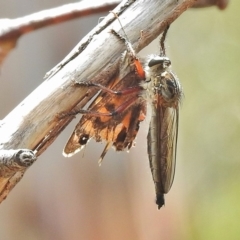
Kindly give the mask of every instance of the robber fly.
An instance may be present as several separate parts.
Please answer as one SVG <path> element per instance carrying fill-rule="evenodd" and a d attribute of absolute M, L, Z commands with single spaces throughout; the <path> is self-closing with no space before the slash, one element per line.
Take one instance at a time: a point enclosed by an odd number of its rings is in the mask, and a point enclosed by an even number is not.
<path fill-rule="evenodd" d="M 144 120 L 146 115 L 146 106 L 149 102 L 152 109 L 152 113 L 148 136 L 148 152 L 151 170 L 155 186 L 156 196 L 156 203 L 160 209 L 164 203 L 164 196 L 170 189 L 173 181 L 175 168 L 177 138 L 178 130 L 179 106 L 182 94 L 182 89 L 176 76 L 171 70 L 171 61 L 165 55 L 165 48 L 164 44 L 167 32 L 167 28 L 163 34 L 160 41 L 160 55 L 152 55 L 142 63 L 137 57 L 122 27 L 125 36 L 124 37 L 112 30 L 112 34 L 125 43 L 127 49 L 122 56 L 118 72 L 106 87 L 95 83 L 77 83 L 83 86 L 99 88 L 101 91 L 87 109 L 76 110 L 73 114 L 82 113 L 83 115 L 66 145 L 63 152 L 64 156 L 69 157 L 82 149 L 88 142 L 93 137 L 97 142 L 106 141 L 106 145 L 100 157 L 100 163 L 110 147 L 114 146 L 117 151 L 121 151 L 131 148 L 138 131 L 140 122 Z"/>
<path fill-rule="evenodd" d="M 170 70 L 171 64 L 170 59 L 166 57 L 164 43 L 168 27 L 164 32 L 160 40 L 160 56 L 154 55 L 150 56 L 145 66 L 146 78 L 149 81 L 146 88 L 148 92 L 148 100 L 151 106 L 152 112 L 148 135 L 147 137 L 148 141 L 148 152 L 151 171 L 155 185 L 156 197 L 156 202 L 159 209 L 164 203 L 164 194 L 168 193 L 172 185 L 174 177 L 176 161 L 177 140 L 178 134 L 179 108 L 180 103 L 183 92 L 179 81 L 176 75 Z"/>

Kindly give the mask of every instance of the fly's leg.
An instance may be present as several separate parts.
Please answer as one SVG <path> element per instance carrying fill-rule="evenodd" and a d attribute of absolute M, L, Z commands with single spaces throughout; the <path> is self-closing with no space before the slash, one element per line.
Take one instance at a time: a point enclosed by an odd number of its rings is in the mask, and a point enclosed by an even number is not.
<path fill-rule="evenodd" d="M 117 96 L 122 95 L 128 95 L 134 93 L 136 93 L 142 90 L 143 89 L 139 86 L 126 88 L 127 89 L 116 91 L 118 90 L 113 90 L 109 88 L 97 83 L 88 82 L 84 83 L 86 82 L 82 82 L 78 83 L 78 86 L 93 87 L 94 87 L 98 89 L 103 91 L 104 92 L 108 92 L 106 93 L 112 94 Z"/>
<path fill-rule="evenodd" d="M 125 102 L 121 105 L 117 107 L 114 111 L 105 113 L 97 112 L 89 110 L 81 109 L 70 112 L 71 113 L 61 114 L 63 115 L 59 117 L 62 118 L 63 118 L 67 116 L 73 116 L 78 114 L 89 115 L 97 117 L 105 116 L 110 117 L 115 116 L 119 114 L 125 110 L 125 109 L 129 107 L 134 103 L 136 99 L 135 96 L 129 99 L 129 100 Z"/>

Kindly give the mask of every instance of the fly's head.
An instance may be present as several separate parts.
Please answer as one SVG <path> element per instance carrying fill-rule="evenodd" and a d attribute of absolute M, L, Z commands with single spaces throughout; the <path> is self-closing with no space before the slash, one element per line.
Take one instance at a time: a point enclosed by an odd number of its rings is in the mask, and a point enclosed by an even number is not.
<path fill-rule="evenodd" d="M 150 59 L 148 63 L 148 67 L 150 68 L 150 71 L 155 72 L 156 72 L 160 73 L 165 71 L 171 66 L 171 62 L 169 58 L 168 57 L 160 56 L 154 55 L 156 56 L 154 56 Z"/>

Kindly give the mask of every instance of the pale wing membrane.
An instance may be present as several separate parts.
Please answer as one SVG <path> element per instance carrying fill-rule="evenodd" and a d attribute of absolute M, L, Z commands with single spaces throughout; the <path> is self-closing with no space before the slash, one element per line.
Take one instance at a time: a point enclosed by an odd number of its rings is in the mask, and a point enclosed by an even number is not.
<path fill-rule="evenodd" d="M 160 208 L 164 203 L 164 195 L 169 191 L 172 185 L 174 177 L 176 161 L 176 149 L 177 145 L 178 125 L 178 105 L 176 108 L 164 107 L 160 104 L 156 104 L 152 103 L 152 115 L 149 129 L 148 138 L 148 152 L 151 170 L 155 187 L 157 197 L 156 202 Z"/>
<path fill-rule="evenodd" d="M 165 192 L 167 193 L 170 189 L 172 185 L 174 179 L 176 162 L 177 141 L 178 133 L 178 123 L 179 115 L 178 108 L 176 109 L 172 108 L 168 108 L 169 113 L 169 117 L 168 134 L 169 132 L 168 138 L 168 142 L 167 140 L 168 146 L 168 151 L 167 166 L 166 177 L 164 187 Z"/>

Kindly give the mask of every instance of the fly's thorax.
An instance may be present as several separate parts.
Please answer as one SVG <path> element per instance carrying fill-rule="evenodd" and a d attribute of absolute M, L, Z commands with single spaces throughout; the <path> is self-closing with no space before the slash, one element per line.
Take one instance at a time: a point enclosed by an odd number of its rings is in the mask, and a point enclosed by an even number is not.
<path fill-rule="evenodd" d="M 170 70 L 166 70 L 161 74 L 160 78 L 155 78 L 154 85 L 154 86 L 156 93 L 161 95 L 164 101 L 165 99 L 166 103 L 172 103 L 179 102 L 179 101 L 181 98 L 182 92 L 180 84 L 177 78 Z"/>
<path fill-rule="evenodd" d="M 161 99 L 162 104 L 171 107 L 177 104 L 181 98 L 182 94 L 182 90 L 179 81 L 177 77 L 171 70 L 171 63 L 170 59 L 166 57 L 153 55 L 149 59 L 149 60 L 145 69 L 146 73 L 146 78 L 150 84 L 148 85 L 152 86 L 147 88 L 151 91 L 151 95 L 150 93 L 152 99 L 156 99 L 156 96 Z M 155 97 L 152 96 L 154 95 Z"/>

